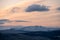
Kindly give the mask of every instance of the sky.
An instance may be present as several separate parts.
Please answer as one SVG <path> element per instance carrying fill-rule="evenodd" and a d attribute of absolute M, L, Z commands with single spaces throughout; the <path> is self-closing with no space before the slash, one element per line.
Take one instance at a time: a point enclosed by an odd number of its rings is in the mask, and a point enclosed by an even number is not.
<path fill-rule="evenodd" d="M 0 25 L 3 26 L 9 26 L 13 25 L 13 26 L 17 25 L 28 26 L 32 26 L 36 25 L 41 26 L 39 25 L 44 26 L 59 26 L 60 28 L 60 0 L 0 0 Z"/>

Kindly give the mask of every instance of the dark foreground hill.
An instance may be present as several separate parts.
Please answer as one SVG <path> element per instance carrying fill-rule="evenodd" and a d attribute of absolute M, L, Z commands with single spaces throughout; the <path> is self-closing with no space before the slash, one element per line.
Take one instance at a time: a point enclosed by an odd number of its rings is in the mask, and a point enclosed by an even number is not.
<path fill-rule="evenodd" d="M 60 30 L 56 30 L 52 31 L 34 31 L 33 33 L 33 31 L 22 33 L 4 33 L 0 32 L 0 40 L 60 40 Z"/>

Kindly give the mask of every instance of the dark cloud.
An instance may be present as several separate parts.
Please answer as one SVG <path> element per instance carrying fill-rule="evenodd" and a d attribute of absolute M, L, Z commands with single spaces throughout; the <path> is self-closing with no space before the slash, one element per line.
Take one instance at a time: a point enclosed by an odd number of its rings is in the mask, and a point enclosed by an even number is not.
<path fill-rule="evenodd" d="M 14 20 L 4 19 L 0 19 L 0 24 L 2 24 L 14 22 L 28 22 L 30 21 L 20 20 Z"/>
<path fill-rule="evenodd" d="M 60 10 L 60 7 L 58 7 L 57 10 Z"/>
<path fill-rule="evenodd" d="M 11 22 L 7 19 L 0 19 L 0 24 L 5 24 L 3 23 Z"/>
<path fill-rule="evenodd" d="M 28 22 L 30 21 L 20 20 L 16 20 L 13 22 Z"/>
<path fill-rule="evenodd" d="M 24 10 L 27 12 L 37 11 L 41 12 L 39 11 L 49 11 L 48 7 L 43 5 L 33 4 L 29 6 Z"/>

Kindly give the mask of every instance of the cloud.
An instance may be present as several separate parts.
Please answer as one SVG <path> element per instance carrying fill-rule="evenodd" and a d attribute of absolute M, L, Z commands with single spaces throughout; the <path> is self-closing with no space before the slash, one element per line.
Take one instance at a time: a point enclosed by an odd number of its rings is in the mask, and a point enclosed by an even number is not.
<path fill-rule="evenodd" d="M 13 22 L 28 22 L 30 21 L 20 20 L 16 20 Z"/>
<path fill-rule="evenodd" d="M 57 10 L 60 10 L 60 7 L 58 7 Z"/>
<path fill-rule="evenodd" d="M 37 11 L 41 12 L 39 11 L 49 11 L 48 7 L 43 5 L 33 4 L 29 6 L 24 10 L 27 12 Z"/>
<path fill-rule="evenodd" d="M 4 19 L 0 19 L 0 25 L 3 24 L 7 23 L 18 22 L 28 22 L 30 21 L 20 20 L 14 20 Z"/>
<path fill-rule="evenodd" d="M 19 7 L 14 7 L 9 11 L 12 13 L 18 13 L 20 9 Z"/>
<path fill-rule="evenodd" d="M 6 19 L 0 19 L 0 24 L 4 24 L 10 22 L 10 20 Z"/>

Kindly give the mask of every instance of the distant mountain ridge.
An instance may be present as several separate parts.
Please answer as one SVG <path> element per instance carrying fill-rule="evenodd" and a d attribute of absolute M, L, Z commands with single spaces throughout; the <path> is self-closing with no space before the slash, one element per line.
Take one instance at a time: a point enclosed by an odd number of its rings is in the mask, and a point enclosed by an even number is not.
<path fill-rule="evenodd" d="M 24 27 L 14 27 L 3 30 L 0 30 L 0 32 L 7 33 L 21 33 L 30 32 L 41 31 L 49 31 L 60 30 L 60 28 L 52 28 L 41 26 L 28 26 Z"/>
<path fill-rule="evenodd" d="M 55 30 L 59 30 L 60 28 L 52 28 L 41 26 L 27 26 L 29 27 L 25 27 L 21 28 L 21 30 L 30 31 L 50 31 Z"/>

